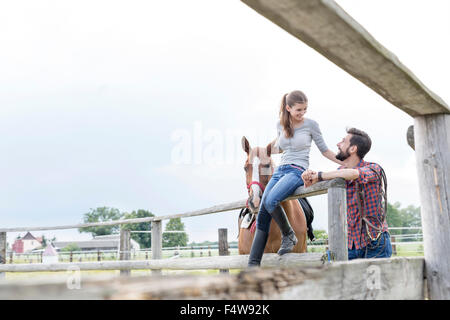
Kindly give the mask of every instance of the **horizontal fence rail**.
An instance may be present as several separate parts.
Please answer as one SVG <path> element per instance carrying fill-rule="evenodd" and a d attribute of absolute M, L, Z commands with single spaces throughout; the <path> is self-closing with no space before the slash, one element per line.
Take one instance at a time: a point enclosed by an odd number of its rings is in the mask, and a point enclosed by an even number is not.
<path fill-rule="evenodd" d="M 238 255 L 236 256 L 218 256 L 211 259 L 207 257 L 203 258 L 193 258 L 163 259 L 139 261 L 116 261 L 94 262 L 68 263 L 62 263 L 44 264 L 40 263 L 30 264 L 18 264 L 0 265 L 0 272 L 31 272 L 62 271 L 73 270 L 74 266 L 78 270 L 142 270 L 146 269 L 157 270 L 161 269 L 178 270 L 197 270 L 220 269 L 246 269 L 249 255 Z M 294 254 L 290 253 L 282 256 L 275 254 L 264 254 L 261 264 L 262 268 L 284 267 L 305 266 L 318 266 L 324 264 L 324 254 L 320 253 L 312 253 Z"/>
<path fill-rule="evenodd" d="M 359 299 L 424 299 L 424 258 L 391 258 L 389 259 L 363 259 L 345 263 L 339 262 L 316 267 L 300 268 L 273 268 L 254 270 L 244 270 L 239 274 L 219 275 L 207 277 L 195 275 L 186 275 L 174 277 L 161 277 L 143 276 L 127 278 L 110 277 L 98 278 L 84 277 L 78 290 L 68 290 L 67 278 L 54 279 L 50 284 L 37 281 L 18 282 L 6 281 L 0 284 L 0 299 L 141 299 L 180 300 L 185 299 L 248 300 L 271 299 L 305 300 L 318 299 Z"/>

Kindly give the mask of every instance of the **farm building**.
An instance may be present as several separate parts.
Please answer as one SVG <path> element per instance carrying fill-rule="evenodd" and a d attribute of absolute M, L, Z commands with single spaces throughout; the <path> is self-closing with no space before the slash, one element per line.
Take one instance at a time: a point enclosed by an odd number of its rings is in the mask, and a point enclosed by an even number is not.
<path fill-rule="evenodd" d="M 95 236 L 92 240 L 76 241 L 58 241 L 52 242 L 56 249 L 58 251 L 70 245 L 75 245 L 79 247 L 83 251 L 98 251 L 115 250 L 119 250 L 120 239 L 120 235 L 119 234 L 113 235 Z M 130 238 L 131 246 L 131 250 L 139 250 L 140 246 L 137 242 Z"/>
<path fill-rule="evenodd" d="M 29 252 L 33 250 L 42 246 L 42 237 L 35 237 L 29 232 L 27 232 L 25 236 L 16 240 L 12 246 L 12 250 L 16 253 L 22 253 Z"/>

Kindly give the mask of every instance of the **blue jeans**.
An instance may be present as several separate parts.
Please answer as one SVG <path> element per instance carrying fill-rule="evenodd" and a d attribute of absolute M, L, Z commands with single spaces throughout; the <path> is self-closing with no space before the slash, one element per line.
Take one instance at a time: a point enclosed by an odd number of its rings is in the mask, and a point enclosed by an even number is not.
<path fill-rule="evenodd" d="M 267 233 L 269 232 L 272 217 L 271 214 L 280 203 L 282 201 L 292 194 L 296 189 L 304 184 L 301 176 L 305 169 L 298 166 L 287 164 L 289 165 L 282 165 L 277 168 L 267 185 L 263 194 L 259 210 L 256 221 L 256 227 L 261 230 Z"/>
<path fill-rule="evenodd" d="M 378 239 L 379 240 L 370 241 L 366 247 L 358 249 L 352 248 L 354 249 L 348 249 L 348 260 L 356 259 L 361 258 L 387 258 L 391 257 L 392 253 L 392 249 L 389 232 L 383 232 Z"/>

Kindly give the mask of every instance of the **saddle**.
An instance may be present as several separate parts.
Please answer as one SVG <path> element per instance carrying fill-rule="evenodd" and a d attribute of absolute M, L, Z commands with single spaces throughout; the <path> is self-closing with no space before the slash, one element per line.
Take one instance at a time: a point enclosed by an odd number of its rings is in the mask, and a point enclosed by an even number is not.
<path fill-rule="evenodd" d="M 308 198 L 297 198 L 304 212 L 307 224 L 307 232 L 308 238 L 312 241 L 316 240 L 315 239 L 313 231 L 312 223 L 314 219 L 314 212 L 312 207 L 307 199 Z M 256 218 L 256 214 L 250 212 L 249 208 L 242 208 L 238 218 L 242 220 L 240 228 L 245 229 L 251 228 L 252 234 L 255 230 Z"/>
<path fill-rule="evenodd" d="M 307 224 L 307 234 L 310 241 L 314 241 L 315 237 L 313 231 L 312 223 L 314 219 L 314 212 L 312 207 L 307 199 L 308 198 L 298 198 L 298 200 L 304 212 Z"/>
<path fill-rule="evenodd" d="M 251 213 L 249 209 L 247 208 L 242 208 L 239 215 L 239 219 L 243 218 L 242 219 L 242 220 L 240 228 L 245 229 L 246 229 L 250 228 L 253 222 L 256 221 L 256 214 Z"/>

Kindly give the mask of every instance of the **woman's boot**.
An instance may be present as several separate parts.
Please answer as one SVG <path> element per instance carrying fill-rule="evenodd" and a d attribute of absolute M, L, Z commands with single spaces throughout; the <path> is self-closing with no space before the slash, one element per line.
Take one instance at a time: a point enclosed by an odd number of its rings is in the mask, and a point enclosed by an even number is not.
<path fill-rule="evenodd" d="M 283 255 L 292 251 L 294 246 L 296 245 L 298 241 L 293 230 L 281 205 L 278 205 L 275 209 L 271 214 L 273 218 L 279 227 L 281 231 L 282 235 L 282 239 L 281 246 L 278 252 L 277 251 L 278 255 Z"/>
<path fill-rule="evenodd" d="M 248 262 L 248 267 L 259 267 L 261 263 L 261 261 L 268 237 L 268 233 L 265 232 L 257 228 L 256 229 L 251 249 Z"/>

